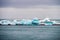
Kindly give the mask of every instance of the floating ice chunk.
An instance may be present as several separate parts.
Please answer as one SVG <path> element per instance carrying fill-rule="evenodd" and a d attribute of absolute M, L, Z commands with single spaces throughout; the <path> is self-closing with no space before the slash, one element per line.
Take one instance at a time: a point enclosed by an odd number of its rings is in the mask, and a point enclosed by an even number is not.
<path fill-rule="evenodd" d="M 16 23 L 15 22 L 11 22 L 8 24 L 12 25 L 16 25 Z"/>
<path fill-rule="evenodd" d="M 20 24 L 26 24 L 26 20 L 24 19 L 23 18 L 20 22 Z"/>
<path fill-rule="evenodd" d="M 46 22 L 45 25 L 53 25 L 53 22 Z"/>
<path fill-rule="evenodd" d="M 1 20 L 1 24 L 4 25 L 10 25 L 8 24 L 12 25 L 16 25 L 16 23 L 12 21 L 6 20 Z"/>
<path fill-rule="evenodd" d="M 51 22 L 49 18 L 45 18 L 43 21 L 44 24 L 47 25 L 52 25 L 53 24 L 52 20 Z"/>
<path fill-rule="evenodd" d="M 54 23 L 51 21 L 45 21 L 45 23 L 44 21 L 45 25 L 52 25 Z"/>
<path fill-rule="evenodd" d="M 32 24 L 39 24 L 39 19 L 37 18 L 35 18 L 32 20 Z"/>
<path fill-rule="evenodd" d="M 26 20 L 26 24 L 32 24 L 32 20 Z"/>
<path fill-rule="evenodd" d="M 58 23 L 56 21 L 52 21 L 54 25 L 55 24 Z"/>
<path fill-rule="evenodd" d="M 19 24 L 20 24 L 20 20 L 13 20 L 14 23 Z"/>
<path fill-rule="evenodd" d="M 11 21 L 5 20 L 1 20 L 1 24 L 4 25 L 8 25 L 10 22 Z"/>
<path fill-rule="evenodd" d="M 32 24 L 32 20 L 28 20 L 24 19 L 20 21 L 20 24 Z"/>

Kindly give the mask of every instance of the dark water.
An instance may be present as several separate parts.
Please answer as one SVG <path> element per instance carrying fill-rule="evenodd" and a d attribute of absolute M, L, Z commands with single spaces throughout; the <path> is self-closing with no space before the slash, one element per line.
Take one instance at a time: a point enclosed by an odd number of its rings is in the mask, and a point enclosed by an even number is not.
<path fill-rule="evenodd" d="M 0 40 L 60 40 L 60 26 L 0 26 Z"/>

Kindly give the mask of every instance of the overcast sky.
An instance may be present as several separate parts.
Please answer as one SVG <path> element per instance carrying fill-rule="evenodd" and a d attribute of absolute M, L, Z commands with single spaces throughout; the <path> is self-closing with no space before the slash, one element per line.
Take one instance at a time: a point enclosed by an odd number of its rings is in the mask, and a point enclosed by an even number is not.
<path fill-rule="evenodd" d="M 26 7 L 38 5 L 60 5 L 60 0 L 0 0 L 0 7 Z"/>
<path fill-rule="evenodd" d="M 8 19 L 17 19 L 22 18 L 20 19 L 25 18 L 35 18 L 33 17 L 43 18 L 48 17 L 52 19 L 53 17 L 55 19 L 56 18 L 60 19 L 60 0 L 0 0 L 0 18 L 5 19 L 5 18 Z"/>

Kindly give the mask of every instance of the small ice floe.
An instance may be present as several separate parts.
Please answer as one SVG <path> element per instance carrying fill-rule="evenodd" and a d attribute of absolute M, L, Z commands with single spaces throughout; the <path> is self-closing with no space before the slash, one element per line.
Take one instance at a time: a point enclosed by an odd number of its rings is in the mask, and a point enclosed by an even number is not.
<path fill-rule="evenodd" d="M 45 25 L 53 25 L 53 22 L 48 22 L 50 21 L 46 22 L 45 21 Z"/>
<path fill-rule="evenodd" d="M 20 21 L 20 24 L 26 24 L 29 25 L 27 24 L 32 24 L 32 20 L 28 20 L 24 19 Z"/>
<path fill-rule="evenodd" d="M 15 22 L 11 22 L 8 24 L 12 25 L 16 25 L 16 23 Z"/>
<path fill-rule="evenodd" d="M 20 22 L 20 24 L 26 24 L 26 19 L 22 19 Z"/>
<path fill-rule="evenodd" d="M 10 24 L 10 21 L 8 20 L 1 20 L 0 23 L 2 25 L 6 25 Z"/>
<path fill-rule="evenodd" d="M 46 25 L 53 25 L 53 23 L 49 18 L 45 18 L 45 19 L 41 21 Z"/>
<path fill-rule="evenodd" d="M 20 21 L 22 20 L 13 20 L 13 21 L 16 25 L 20 25 Z"/>
<path fill-rule="evenodd" d="M 34 25 L 39 24 L 39 19 L 38 18 L 34 18 L 32 21 L 32 24 L 36 24 Z"/>
<path fill-rule="evenodd" d="M 56 21 L 52 21 L 54 25 L 55 24 L 58 23 Z"/>
<path fill-rule="evenodd" d="M 52 21 L 54 25 L 60 25 L 60 22 L 56 21 Z"/>
<path fill-rule="evenodd" d="M 29 24 L 27 25 L 32 24 L 32 20 L 26 20 L 26 24 Z"/>

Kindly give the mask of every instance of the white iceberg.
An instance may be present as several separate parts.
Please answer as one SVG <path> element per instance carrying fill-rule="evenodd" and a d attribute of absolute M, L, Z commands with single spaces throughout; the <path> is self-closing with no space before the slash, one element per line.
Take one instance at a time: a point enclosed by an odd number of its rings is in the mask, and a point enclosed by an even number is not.
<path fill-rule="evenodd" d="M 16 23 L 15 22 L 11 22 L 8 24 L 12 25 L 16 25 Z"/>
<path fill-rule="evenodd" d="M 20 21 L 20 24 L 32 24 L 32 20 L 28 20 L 24 19 Z"/>
<path fill-rule="evenodd" d="M 6 25 L 10 24 L 10 21 L 8 20 L 1 20 L 1 25 Z"/>
<path fill-rule="evenodd" d="M 13 20 L 14 23 L 19 24 L 20 24 L 20 20 Z"/>
<path fill-rule="evenodd" d="M 26 20 L 26 24 L 32 24 L 32 20 Z"/>
<path fill-rule="evenodd" d="M 23 18 L 20 22 L 20 24 L 26 24 L 26 20 L 24 19 Z"/>
<path fill-rule="evenodd" d="M 46 18 L 42 21 L 46 24 L 44 25 L 53 25 L 53 23 L 49 18 Z"/>

